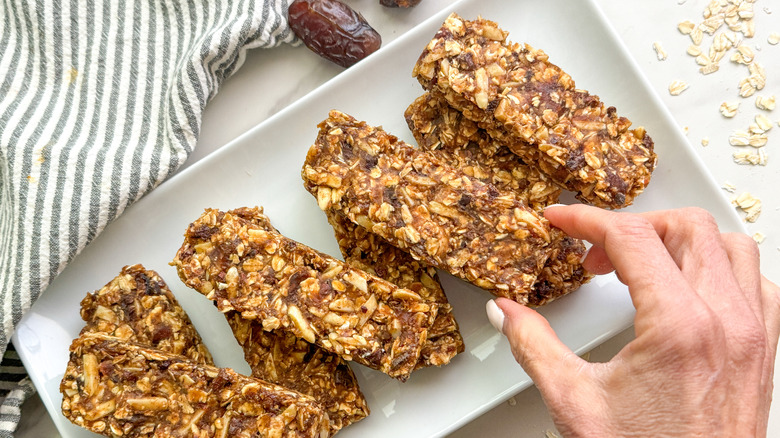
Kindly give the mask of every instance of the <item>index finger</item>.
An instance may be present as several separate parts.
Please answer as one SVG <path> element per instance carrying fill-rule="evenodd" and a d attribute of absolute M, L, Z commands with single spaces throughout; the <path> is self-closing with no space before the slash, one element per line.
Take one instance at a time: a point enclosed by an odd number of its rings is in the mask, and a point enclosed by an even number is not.
<path fill-rule="evenodd" d="M 632 300 L 638 311 L 646 308 L 652 303 L 657 303 L 667 309 L 670 303 L 679 303 L 686 297 L 694 297 L 693 291 L 681 291 L 678 287 L 670 288 L 669 284 L 684 285 L 688 284 L 651 222 L 639 215 L 627 213 L 618 213 L 585 205 L 552 206 L 545 210 L 544 217 L 571 236 L 586 240 L 604 249 L 613 265 L 623 281 L 628 285 Z M 648 291 L 637 295 L 636 291 Z"/>

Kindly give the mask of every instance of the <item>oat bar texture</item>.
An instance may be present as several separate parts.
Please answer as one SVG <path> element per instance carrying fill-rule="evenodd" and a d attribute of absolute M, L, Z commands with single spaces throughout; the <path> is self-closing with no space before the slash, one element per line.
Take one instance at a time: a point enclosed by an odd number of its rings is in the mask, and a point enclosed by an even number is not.
<path fill-rule="evenodd" d="M 417 368 L 428 366 L 440 366 L 449 363 L 453 357 L 464 351 L 463 339 L 447 298 L 439 282 L 436 270 L 417 261 L 407 253 L 393 246 L 380 237 L 357 225 L 342 215 L 328 210 L 327 215 L 329 223 L 333 226 L 334 232 L 344 259 L 347 264 L 389 281 L 397 286 L 417 292 L 423 300 L 437 304 L 439 309 L 436 317 L 428 332 L 428 337 L 422 348 Z"/>
<path fill-rule="evenodd" d="M 442 99 L 438 99 L 427 92 L 412 102 L 404 113 L 407 124 L 421 149 L 435 153 L 439 158 L 471 177 L 494 184 L 497 188 L 512 192 L 521 200 L 537 211 L 557 202 L 561 193 L 561 188 L 535 167 L 529 166 L 503 144 L 493 139 L 473 121 L 465 117 L 461 113 L 450 106 Z"/>
<path fill-rule="evenodd" d="M 418 150 L 382 130 L 338 111 L 331 111 L 328 118 L 320 124 L 320 131 L 314 145 L 309 150 L 302 172 L 305 188 L 315 196 L 321 210 L 334 210 L 428 265 L 445 270 L 499 296 L 504 296 L 527 305 L 531 288 L 550 254 L 550 224 L 510 193 L 499 191 L 495 186 L 467 176 L 427 152 Z"/>
<path fill-rule="evenodd" d="M 557 202 L 561 191 L 549 178 L 535 168 L 526 164 L 506 147 L 494 140 L 474 122 L 468 119 L 441 99 L 437 99 L 428 92 L 414 101 L 405 112 L 406 122 L 421 148 L 429 151 L 450 165 L 462 171 L 469 176 L 494 184 L 498 189 L 509 191 L 535 210 L 540 211 L 545 207 Z M 528 304 L 538 306 L 575 290 L 593 277 L 580 264 L 586 248 L 581 241 L 570 237 L 557 228 L 551 228 L 551 254 L 533 286 Z"/>
<path fill-rule="evenodd" d="M 71 344 L 69 363 L 60 387 L 63 396 L 62 413 L 72 422 L 93 432 L 112 437 L 272 437 L 283 438 L 328 437 L 326 415 L 318 403 L 309 397 L 260 380 L 240 375 L 230 369 L 198 364 L 184 357 L 131 343 L 100 333 L 86 333 Z"/>
<path fill-rule="evenodd" d="M 629 119 L 618 116 L 615 107 L 605 107 L 598 97 L 576 88 L 573 78 L 549 61 L 545 53 L 526 44 L 511 43 L 507 39 L 508 34 L 493 22 L 482 18 L 472 21 L 465 20 L 453 13 L 446 20 L 443 25 L 423 51 L 413 69 L 413 74 L 425 89 L 445 100 L 466 117 L 476 122 L 498 141 L 505 144 L 528 163 L 536 166 L 560 185 L 576 193 L 583 202 L 606 208 L 620 208 L 631 204 L 648 184 L 656 163 L 652 140 L 642 127 L 631 130 Z"/>
<path fill-rule="evenodd" d="M 327 412 L 331 436 L 344 427 L 365 417 L 370 413 L 367 403 L 359 387 L 357 379 L 349 365 L 339 356 L 328 352 L 319 347 L 280 329 L 271 331 L 264 330 L 260 321 L 243 319 L 237 311 L 230 311 L 224 314 L 236 338 L 243 349 L 245 358 L 252 371 L 252 376 L 310 396 L 320 403 Z"/>
<path fill-rule="evenodd" d="M 265 330 L 284 329 L 347 360 L 352 360 L 405 381 L 417 364 L 422 346 L 438 311 L 438 306 L 424 301 L 418 294 L 366 273 L 279 234 L 272 226 L 260 208 L 241 208 L 225 212 L 209 209 L 187 228 L 184 242 L 173 261 L 183 282 L 213 300 L 221 312 L 238 311 L 244 319 L 260 319 Z"/>
<path fill-rule="evenodd" d="M 145 269 L 141 264 L 123 267 L 120 274 L 99 290 L 88 294 L 81 302 L 81 317 L 87 323 L 80 333 L 102 333 L 116 337 L 129 342 L 133 342 L 170 353 L 182 355 L 197 363 L 213 365 L 212 357 L 192 323 L 164 281 L 157 272 Z"/>

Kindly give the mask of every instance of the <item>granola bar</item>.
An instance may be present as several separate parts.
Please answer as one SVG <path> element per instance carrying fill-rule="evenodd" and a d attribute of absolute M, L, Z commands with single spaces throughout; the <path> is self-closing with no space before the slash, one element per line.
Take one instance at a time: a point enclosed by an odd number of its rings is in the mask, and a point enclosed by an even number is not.
<path fill-rule="evenodd" d="M 382 130 L 338 111 L 331 111 L 328 119 L 320 124 L 320 131 L 315 143 L 309 150 L 302 172 L 305 188 L 315 196 L 322 211 L 334 210 L 428 265 L 445 270 L 494 293 L 527 305 L 530 290 L 550 254 L 550 224 L 510 193 L 500 191 L 493 186 L 459 172 L 431 154 L 414 148 Z"/>
<path fill-rule="evenodd" d="M 528 163 L 533 163 L 557 183 L 574 192 L 584 202 L 607 208 L 620 208 L 631 204 L 649 183 L 656 161 L 652 140 L 643 128 L 629 129 L 631 121 L 618 115 L 614 107 L 605 107 L 598 97 L 576 88 L 573 79 L 558 67 L 548 61 L 548 56 L 541 50 L 507 41 L 507 33 L 491 21 L 483 19 L 468 21 L 453 13 L 446 20 L 431 42 L 427 45 L 413 69 L 413 74 L 426 90 L 445 100 L 466 117 L 476 122 L 496 140 L 505 144 Z"/>
<path fill-rule="evenodd" d="M 515 154 L 493 139 L 474 122 L 464 117 L 445 102 L 426 93 L 414 101 L 406 110 L 405 116 L 410 129 L 421 147 L 434 153 L 445 162 L 471 176 L 492 183 L 499 189 L 510 191 L 538 212 L 558 201 L 561 190 L 536 168 L 527 165 Z M 554 227 L 551 231 L 551 253 L 541 273 L 532 287 L 532 293 L 529 297 L 529 305 L 539 306 L 575 290 L 593 277 L 582 268 L 581 259 L 585 252 L 585 247 L 581 241 L 570 237 Z"/>
<path fill-rule="evenodd" d="M 224 314 L 234 334 L 244 351 L 244 356 L 252 371 L 252 376 L 294 390 L 312 397 L 322 405 L 328 415 L 329 426 L 332 435 L 342 428 L 363 418 L 369 414 L 367 403 L 358 385 L 357 379 L 352 370 L 340 356 L 328 352 L 319 347 L 282 330 L 264 331 L 261 321 L 244 319 L 238 312 L 230 311 Z"/>
<path fill-rule="evenodd" d="M 473 121 L 468 119 L 441 99 L 434 98 L 431 94 L 426 92 L 412 103 L 405 112 L 406 121 L 418 144 L 422 149 L 433 152 L 441 159 L 469 176 L 494 184 L 497 188 L 512 192 L 521 200 L 537 211 L 557 202 L 562 190 L 546 176 L 534 167 L 528 165 L 502 143 L 495 141 Z"/>
<path fill-rule="evenodd" d="M 352 360 L 405 381 L 418 363 L 421 348 L 438 310 L 438 306 L 424 301 L 416 292 L 396 286 L 283 236 L 273 229 L 260 208 L 242 208 L 226 212 L 210 209 L 188 227 L 183 244 L 173 261 L 184 283 L 212 299 L 221 312 L 236 310 L 244 319 L 259 319 L 266 331 L 282 328 L 347 360 Z"/>
<path fill-rule="evenodd" d="M 328 222 L 333 226 L 338 244 L 346 262 L 352 266 L 389 281 L 401 287 L 415 291 L 424 300 L 435 303 L 439 306 L 439 311 L 428 333 L 428 338 L 422 348 L 417 368 L 434 365 L 439 366 L 449 363 L 454 356 L 464 351 L 463 340 L 450 305 L 438 280 L 438 276 L 434 268 L 424 265 L 405 252 L 393 246 L 380 237 L 355 224 L 341 214 L 328 211 Z"/>
<path fill-rule="evenodd" d="M 162 278 L 155 271 L 147 270 L 140 264 L 124 267 L 120 274 L 99 290 L 87 295 L 81 302 L 81 317 L 87 323 L 80 333 L 104 333 L 126 341 L 133 342 L 170 353 L 182 355 L 198 363 L 213 365 L 212 357 L 192 323 L 171 292 Z"/>
<path fill-rule="evenodd" d="M 196 363 L 184 357 L 131 343 L 100 333 L 86 333 L 73 341 L 69 362 L 60 389 L 63 395 L 62 413 L 72 422 L 93 432 L 112 437 L 276 437 L 281 438 L 328 437 L 326 415 L 319 404 L 309 397 L 256 379 L 239 375 L 233 370 Z"/>

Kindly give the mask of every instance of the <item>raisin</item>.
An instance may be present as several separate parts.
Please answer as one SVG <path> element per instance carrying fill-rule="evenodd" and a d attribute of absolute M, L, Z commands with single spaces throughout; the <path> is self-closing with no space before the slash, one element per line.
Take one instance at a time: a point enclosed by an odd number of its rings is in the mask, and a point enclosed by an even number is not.
<path fill-rule="evenodd" d="M 288 17 L 291 28 L 307 47 L 319 55 L 343 67 L 349 67 L 378 49 L 381 45 L 381 36 L 367 22 L 363 17 L 349 6 L 337 0 L 294 0 L 288 8 Z"/>
<path fill-rule="evenodd" d="M 415 6 L 420 3 L 421 0 L 380 0 L 380 5 L 388 7 L 398 7 L 407 8 Z"/>

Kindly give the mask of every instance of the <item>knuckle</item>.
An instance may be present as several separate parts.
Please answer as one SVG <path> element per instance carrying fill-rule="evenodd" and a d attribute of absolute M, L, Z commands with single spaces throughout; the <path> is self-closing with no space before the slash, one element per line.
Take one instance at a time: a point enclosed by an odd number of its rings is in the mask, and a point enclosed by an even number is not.
<path fill-rule="evenodd" d="M 641 216 L 633 214 L 626 214 L 625 216 L 621 215 L 620 220 L 615 223 L 613 228 L 614 232 L 622 237 L 627 238 L 644 237 L 651 234 L 656 235 L 655 230 L 651 222 L 647 219 Z"/>

